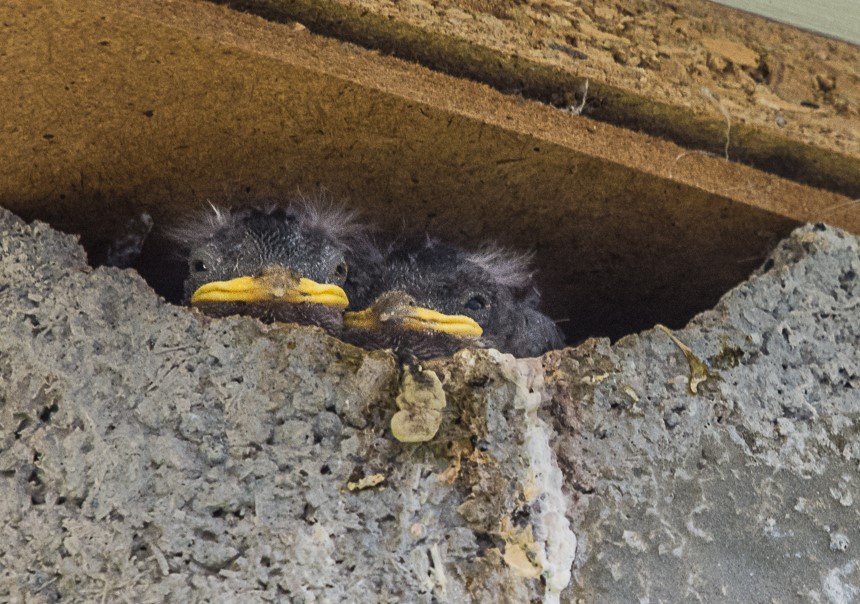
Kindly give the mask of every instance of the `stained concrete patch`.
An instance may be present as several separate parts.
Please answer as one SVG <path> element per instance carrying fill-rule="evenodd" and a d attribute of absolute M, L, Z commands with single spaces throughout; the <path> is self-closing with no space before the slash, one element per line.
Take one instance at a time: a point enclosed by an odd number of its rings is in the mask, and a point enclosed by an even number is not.
<path fill-rule="evenodd" d="M 438 432 L 428 443 L 401 443 L 389 432 L 404 371 L 387 352 L 363 352 L 311 328 L 263 325 L 247 318 L 212 319 L 162 302 L 133 271 L 90 267 L 74 239 L 2 211 L 0 222 L 0 405 L 0 600 L 23 601 L 412 601 L 681 601 L 785 601 L 852 602 L 860 592 L 860 477 L 860 245 L 857 238 L 823 225 L 803 227 L 782 243 L 754 276 L 680 331 L 654 329 L 619 341 L 591 340 L 579 347 L 521 361 L 492 351 L 469 351 L 423 366 L 441 381 L 446 400 Z M 698 368 L 696 394 L 690 391 L 691 368 Z"/>

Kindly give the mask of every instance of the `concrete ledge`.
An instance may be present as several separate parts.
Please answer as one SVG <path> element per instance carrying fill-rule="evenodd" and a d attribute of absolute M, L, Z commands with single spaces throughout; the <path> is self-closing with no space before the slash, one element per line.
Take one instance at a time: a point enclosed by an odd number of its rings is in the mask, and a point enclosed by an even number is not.
<path fill-rule="evenodd" d="M 159 600 L 221 599 L 261 602 L 291 597 L 313 601 L 376 602 L 389 599 L 425 602 L 621 601 L 642 595 L 666 601 L 685 599 L 847 601 L 860 585 L 857 463 L 860 458 L 860 339 L 860 241 L 830 227 L 804 227 L 783 242 L 752 279 L 727 294 L 718 306 L 675 333 L 657 329 L 610 344 L 603 339 L 534 359 L 517 360 L 493 351 L 468 351 L 425 365 L 439 380 L 444 400 L 440 429 L 429 443 L 399 443 L 388 427 L 406 383 L 388 352 L 365 353 L 309 327 L 266 326 L 247 318 L 214 319 L 160 301 L 134 271 L 89 267 L 75 239 L 0 211 L 0 338 L 5 343 L 0 368 L 0 600 L 23 601 Z"/>

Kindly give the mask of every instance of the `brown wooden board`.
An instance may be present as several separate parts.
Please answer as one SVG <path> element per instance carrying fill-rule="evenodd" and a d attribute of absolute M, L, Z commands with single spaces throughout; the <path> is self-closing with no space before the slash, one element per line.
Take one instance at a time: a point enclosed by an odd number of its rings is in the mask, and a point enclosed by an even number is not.
<path fill-rule="evenodd" d="M 298 20 L 313 31 L 372 48 L 448 73 L 484 82 L 500 90 L 562 107 L 579 107 L 590 117 L 671 140 L 687 148 L 713 153 L 790 179 L 860 198 L 860 81 L 857 70 L 860 48 L 703 0 L 662 3 L 651 0 L 621 0 L 584 3 L 555 0 L 528 2 L 517 0 L 346 0 L 216 0 L 274 20 Z"/>

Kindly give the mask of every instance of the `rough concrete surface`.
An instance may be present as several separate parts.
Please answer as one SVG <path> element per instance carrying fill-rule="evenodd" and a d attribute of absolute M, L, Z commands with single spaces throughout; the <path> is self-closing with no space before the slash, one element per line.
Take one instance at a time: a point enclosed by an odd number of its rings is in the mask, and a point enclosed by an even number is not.
<path fill-rule="evenodd" d="M 576 541 L 565 518 L 562 477 L 549 449 L 551 428 L 536 416 L 541 397 L 529 384 L 540 372 L 525 373 L 509 356 L 465 353 L 442 372 L 447 402 L 438 435 L 428 444 L 400 444 L 388 430 L 399 385 L 399 370 L 389 353 L 368 353 L 339 342 L 315 328 L 267 327 L 247 317 L 217 320 L 162 302 L 134 272 L 104 268 L 91 271 L 76 241 L 37 222 L 30 226 L 0 209 L 0 304 L 5 310 L 0 321 L 0 519 L 0 601 L 291 601 L 295 602 L 456 601 L 525 601 L 543 594 L 552 602 L 569 581 Z"/>
<path fill-rule="evenodd" d="M 132 271 L 89 267 L 75 239 L 2 211 L 0 218 L 0 562 L 0 601 L 246 602 L 512 601 L 571 601 L 851 601 L 860 597 L 860 518 L 858 514 L 860 442 L 860 245 L 857 238 L 823 225 L 803 227 L 782 243 L 754 277 L 726 295 L 717 306 L 674 333 L 656 329 L 616 342 L 597 340 L 538 359 L 518 360 L 490 351 L 467 352 L 424 366 L 438 374 L 446 397 L 440 429 L 430 443 L 402 444 L 389 431 L 403 372 L 387 352 L 366 353 L 309 328 L 266 326 L 247 318 L 212 319 L 162 302 Z"/>
<path fill-rule="evenodd" d="M 562 436 L 554 443 L 571 488 L 571 516 L 579 539 L 577 591 L 586 601 L 713 602 L 850 602 L 860 599 L 860 473 L 860 246 L 857 238 L 823 225 L 800 228 L 779 246 L 752 279 L 728 293 L 713 310 L 702 314 L 673 336 L 690 350 L 692 365 L 670 335 L 658 329 L 625 338 L 612 347 L 596 340 L 578 350 L 549 354 L 544 362 Z M 699 380 L 696 395 L 689 391 L 691 374 Z"/>

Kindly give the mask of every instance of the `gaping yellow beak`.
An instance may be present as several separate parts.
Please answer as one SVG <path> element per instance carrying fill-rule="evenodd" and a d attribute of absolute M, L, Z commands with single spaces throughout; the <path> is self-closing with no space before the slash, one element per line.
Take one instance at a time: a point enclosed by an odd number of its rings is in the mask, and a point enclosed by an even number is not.
<path fill-rule="evenodd" d="M 345 328 L 378 329 L 387 321 L 396 321 L 405 329 L 419 331 L 433 331 L 468 338 L 476 338 L 482 336 L 482 329 L 479 324 L 469 317 L 462 315 L 446 315 L 426 308 L 411 306 L 402 312 L 396 314 L 380 312 L 372 306 L 364 310 L 355 312 L 348 312 L 344 314 L 344 324 Z"/>
<path fill-rule="evenodd" d="M 226 281 L 216 281 L 204 284 L 195 291 L 191 299 L 191 305 L 210 302 L 256 302 L 273 301 L 298 304 L 303 303 L 317 304 L 337 308 L 347 308 L 349 301 L 343 289 L 334 284 L 321 284 L 306 278 L 286 278 L 282 275 L 269 273 L 256 277 L 245 276 Z"/>

